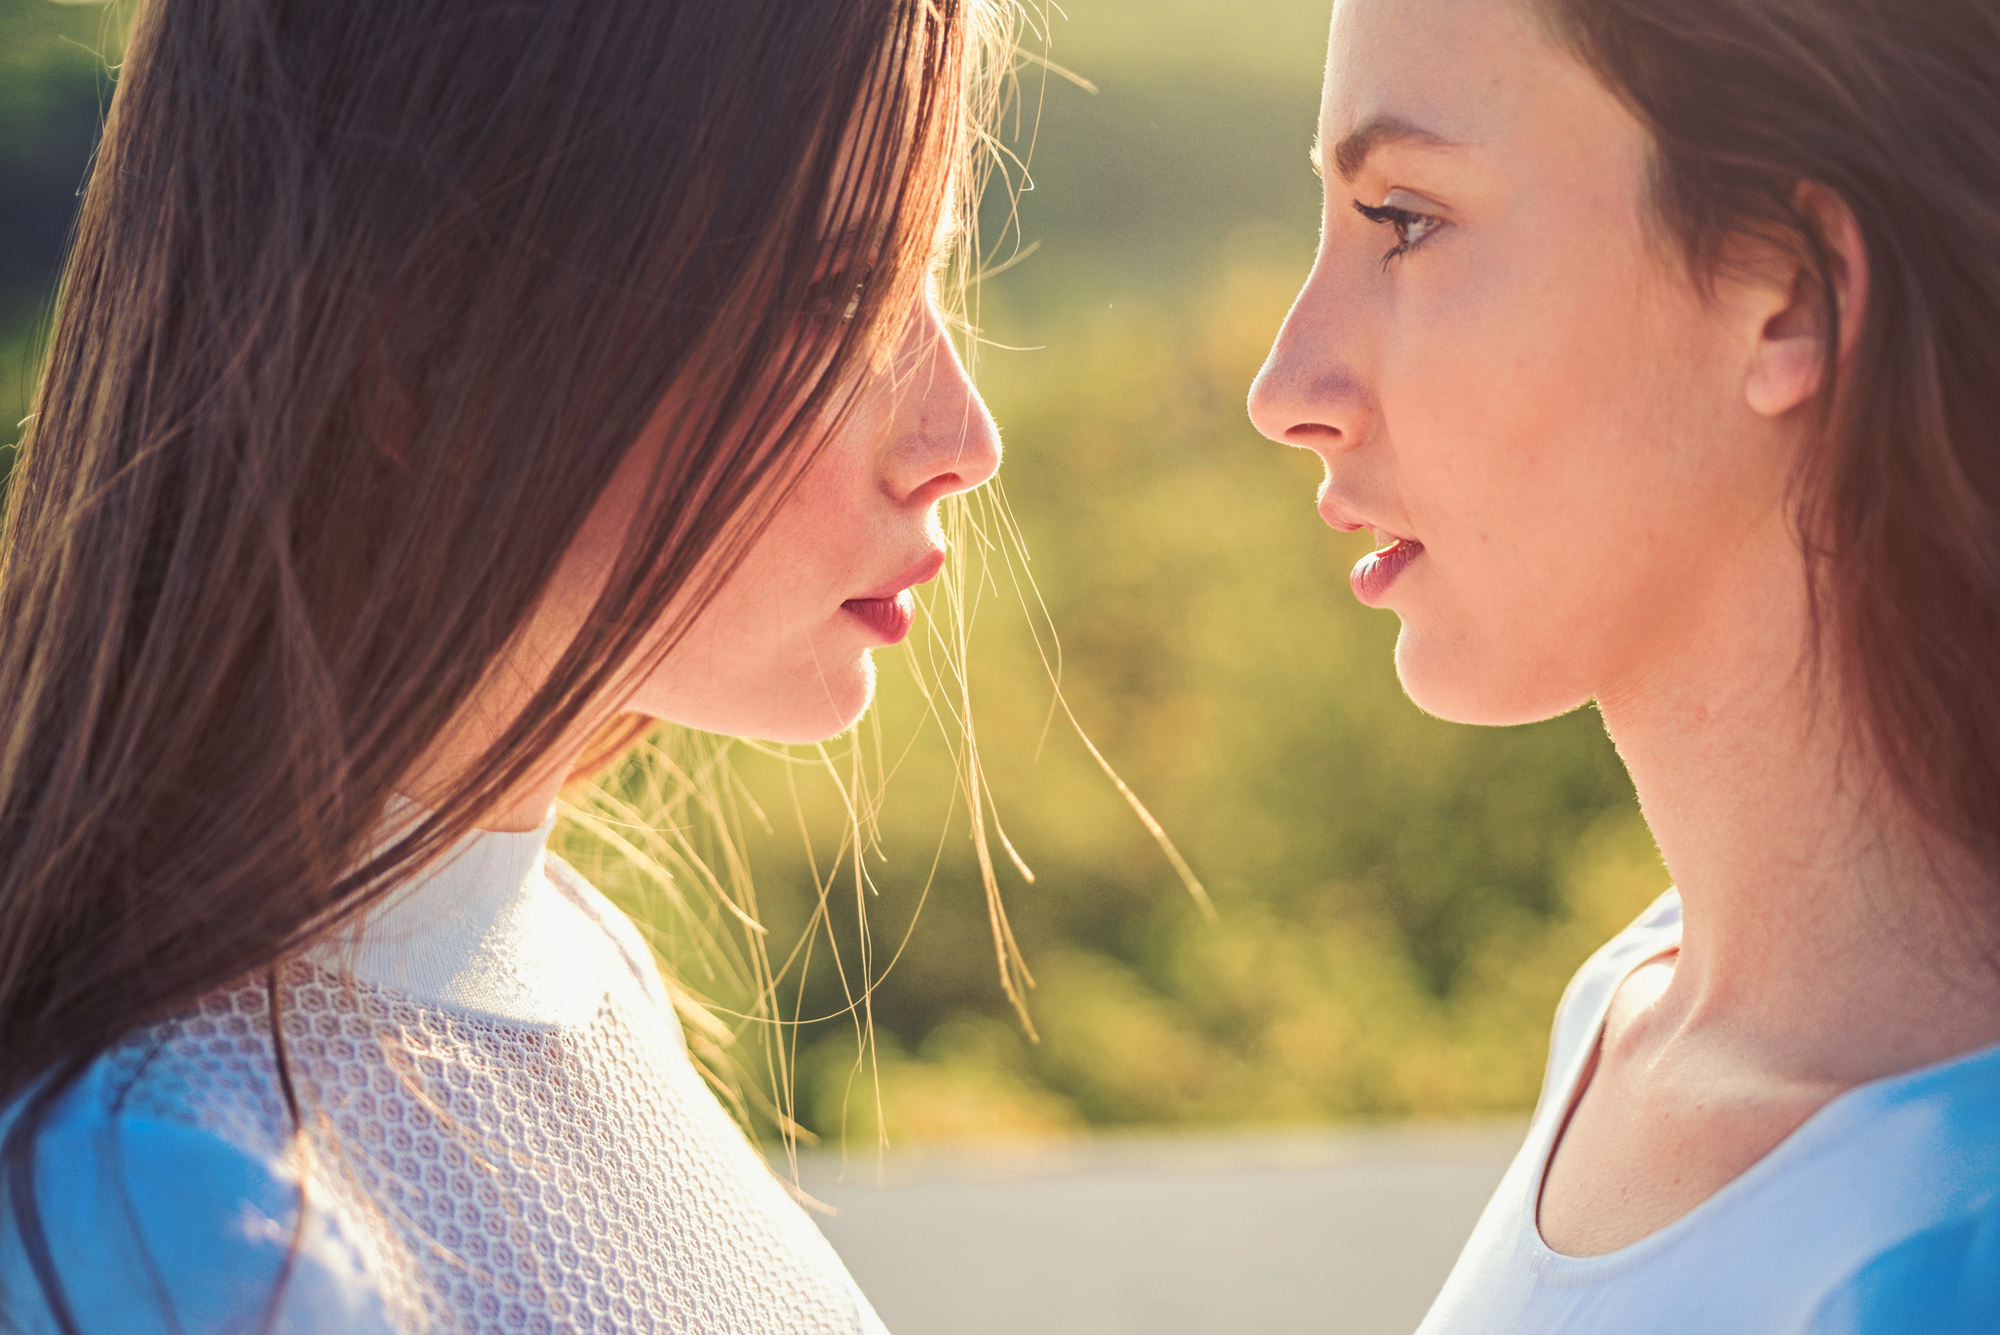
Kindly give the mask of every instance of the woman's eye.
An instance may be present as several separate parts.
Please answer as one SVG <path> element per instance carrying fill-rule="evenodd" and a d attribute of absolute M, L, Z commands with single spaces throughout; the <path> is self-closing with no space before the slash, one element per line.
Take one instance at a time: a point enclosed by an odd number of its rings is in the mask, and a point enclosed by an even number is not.
<path fill-rule="evenodd" d="M 1397 238 L 1397 244 L 1384 255 L 1383 264 L 1385 269 L 1390 262 L 1413 249 L 1444 225 L 1444 221 L 1437 217 L 1390 205 L 1370 206 L 1355 199 L 1354 208 L 1371 223 L 1391 226 Z"/>

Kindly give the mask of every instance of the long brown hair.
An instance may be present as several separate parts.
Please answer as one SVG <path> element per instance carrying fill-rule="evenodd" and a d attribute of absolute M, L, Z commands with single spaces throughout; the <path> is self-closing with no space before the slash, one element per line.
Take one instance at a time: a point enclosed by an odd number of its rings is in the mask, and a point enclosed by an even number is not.
<path fill-rule="evenodd" d="M 1542 0 L 1557 35 L 1633 108 L 1652 133 L 1655 212 L 1701 272 L 1713 273 L 1731 238 L 1749 234 L 1788 245 L 1802 260 L 1836 329 L 1841 315 L 1830 247 L 1799 196 L 1802 182 L 1829 190 L 1851 210 L 1866 248 L 1869 286 L 1854 355 L 1843 377 L 1836 338 L 1828 337 L 1823 428 L 1798 477 L 1798 531 L 1809 550 L 1822 651 L 1866 740 L 1907 806 L 1974 855 L 1989 877 L 2000 878 L 2000 1 L 1986 0 Z"/>
<path fill-rule="evenodd" d="M 10 1206 L 32 1231 L 31 1139 L 54 1102 L 113 1041 L 284 958 L 355 913 L 496 809 L 603 694 L 671 606 L 693 612 L 802 469 L 928 278 L 942 209 L 967 190 L 965 101 L 1003 24 L 987 0 L 343 0 L 144 0 L 120 75 L 62 284 L 47 364 L 11 486 L 0 567 L 0 1104 L 28 1096 L 5 1144 Z M 377 856 L 370 847 L 390 793 L 502 658 L 593 502 L 670 389 L 693 406 L 673 427 L 645 513 L 584 629 L 523 714 L 421 828 Z"/>

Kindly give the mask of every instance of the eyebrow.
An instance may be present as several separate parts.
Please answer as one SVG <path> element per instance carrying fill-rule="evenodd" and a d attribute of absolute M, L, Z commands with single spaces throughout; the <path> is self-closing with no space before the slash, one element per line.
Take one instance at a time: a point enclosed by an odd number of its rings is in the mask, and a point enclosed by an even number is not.
<path fill-rule="evenodd" d="M 1456 147 L 1461 146 L 1430 130 L 1395 116 L 1378 114 L 1340 140 L 1333 153 L 1333 163 L 1342 181 L 1352 181 L 1375 149 L 1387 143 L 1410 142 L 1432 147 Z M 1320 142 L 1316 139 L 1309 154 L 1315 173 L 1324 176 L 1324 160 Z"/>

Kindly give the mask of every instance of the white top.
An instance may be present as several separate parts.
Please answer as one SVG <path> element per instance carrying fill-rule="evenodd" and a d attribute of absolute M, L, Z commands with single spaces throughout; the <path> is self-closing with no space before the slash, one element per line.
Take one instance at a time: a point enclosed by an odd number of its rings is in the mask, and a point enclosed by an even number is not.
<path fill-rule="evenodd" d="M 830 1247 L 722 1109 L 691 1063 L 649 950 L 623 915 L 545 848 L 547 826 L 527 834 L 475 833 L 356 928 L 281 973 L 279 1014 L 306 1133 L 295 1139 L 283 1100 L 263 985 L 224 989 L 186 1016 L 123 1042 L 63 1101 L 38 1142 L 38 1188 L 50 1250 L 78 1325 L 92 1332 L 257 1330 L 276 1293 L 276 1331 L 661 1332 L 767 1335 L 883 1335 L 880 1323 Z M 56 1330 L 10 1217 L 0 1217 L 0 1309 L 24 1331 Z"/>
<path fill-rule="evenodd" d="M 1992 1335 L 2000 1330 L 2000 1047 L 1849 1089 L 1821 1109 L 1751 1168 L 1679 1219 L 1628 1247 L 1589 1259 L 1558 1255 L 1541 1240 L 1536 1223 L 1538 1196 L 1553 1145 L 1597 1044 L 1613 992 L 1636 967 L 1679 945 L 1681 925 L 1679 896 L 1671 891 L 1591 958 L 1573 979 L 1558 1010 L 1544 1088 L 1526 1138 L 1421 1328 L 1418 1335 L 1579 1335 L 1583 1332 L 1773 1335 L 1881 1332 L 1885 1335 Z"/>

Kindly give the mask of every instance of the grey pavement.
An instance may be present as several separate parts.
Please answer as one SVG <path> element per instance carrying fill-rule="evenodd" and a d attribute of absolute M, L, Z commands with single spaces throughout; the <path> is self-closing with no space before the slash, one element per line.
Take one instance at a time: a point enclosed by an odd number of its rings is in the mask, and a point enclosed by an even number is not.
<path fill-rule="evenodd" d="M 1523 1134 L 1523 1122 L 1266 1134 L 1119 1138 L 976 1150 L 860 1152 L 802 1155 L 799 1181 L 807 1193 L 839 1212 L 818 1220 L 894 1335 L 1239 1335 L 1409 1335 L 1420 1320 Z"/>

